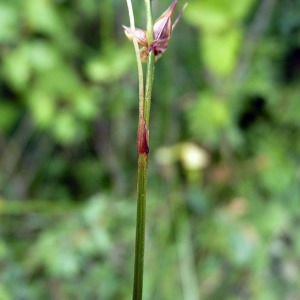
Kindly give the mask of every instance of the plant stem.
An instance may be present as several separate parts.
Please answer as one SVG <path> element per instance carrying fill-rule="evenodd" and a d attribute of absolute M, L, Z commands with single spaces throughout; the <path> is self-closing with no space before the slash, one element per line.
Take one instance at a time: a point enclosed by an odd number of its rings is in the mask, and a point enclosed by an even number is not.
<path fill-rule="evenodd" d="M 138 149 L 138 168 L 137 191 L 137 207 L 136 230 L 135 256 L 134 271 L 133 300 L 141 300 L 143 293 L 143 281 L 144 259 L 145 235 L 146 213 L 146 200 L 147 186 L 148 164 L 148 149 L 148 138 L 148 132 L 150 113 L 152 89 L 154 74 L 154 53 L 151 51 L 148 57 L 146 79 L 145 96 L 142 105 L 140 104 L 138 139 L 137 147 Z M 150 45 L 153 40 L 153 22 L 151 0 L 145 0 L 147 19 L 147 30 L 148 44 Z M 144 139 L 142 143 L 145 147 L 141 147 L 141 140 Z M 141 151 L 143 148 L 145 151 Z"/>
<path fill-rule="evenodd" d="M 142 63 L 141 61 L 139 48 L 136 36 L 135 35 L 135 26 L 134 15 L 131 0 L 127 0 L 128 11 L 129 13 L 130 24 L 133 35 L 133 41 L 136 57 L 138 71 L 139 91 L 139 109 L 140 115 L 143 115 L 144 107 L 144 91 L 143 72 Z"/>
<path fill-rule="evenodd" d="M 138 170 L 137 193 L 137 207 L 136 230 L 135 255 L 134 270 L 133 300 L 142 300 L 143 284 L 144 255 L 145 235 L 145 228 L 146 206 L 146 192 L 148 164 L 148 159 L 147 155 L 139 154 L 138 159 Z"/>
<path fill-rule="evenodd" d="M 150 110 L 151 104 L 152 88 L 154 76 L 154 54 L 152 50 L 149 54 L 147 63 L 146 84 L 145 92 L 144 113 L 145 122 L 147 129 L 149 126 Z M 147 30 L 148 44 L 150 47 L 150 45 L 153 41 L 153 21 L 151 0 L 145 0 L 146 7 L 147 21 Z"/>

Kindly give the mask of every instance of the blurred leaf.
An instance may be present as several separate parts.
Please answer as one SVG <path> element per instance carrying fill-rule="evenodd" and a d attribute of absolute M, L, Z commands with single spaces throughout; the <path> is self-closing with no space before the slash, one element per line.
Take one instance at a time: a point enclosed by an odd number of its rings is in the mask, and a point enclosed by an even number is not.
<path fill-rule="evenodd" d="M 255 219 L 254 221 L 257 225 L 264 236 L 274 237 L 274 236 L 279 234 L 284 231 L 284 230 L 288 225 L 288 217 L 287 212 L 284 208 L 280 203 L 272 202 L 272 203 L 261 205 L 260 208 L 263 212 L 259 214 L 257 214 Z M 259 207 L 255 208 L 259 210 Z"/>
<path fill-rule="evenodd" d="M 238 265 L 245 265 L 250 262 L 253 258 L 254 252 L 258 250 L 257 243 L 255 236 L 256 232 L 252 227 L 243 226 L 243 224 L 236 224 L 230 231 L 228 234 L 229 238 L 229 244 L 231 248 L 231 253 L 230 253 L 232 261 Z M 252 229 L 249 233 L 250 228 Z"/>
<path fill-rule="evenodd" d="M 200 2 L 198 1 L 193 1 L 189 4 L 188 8 L 183 16 L 192 24 L 201 27 L 203 30 L 211 33 L 215 31 L 219 32 L 234 25 L 236 21 L 242 20 L 249 12 L 256 0 L 247 0 L 243 1 L 233 0 L 204 0 Z"/>
<path fill-rule="evenodd" d="M 27 50 L 25 46 L 20 46 L 6 55 L 3 67 L 4 76 L 12 87 L 17 90 L 23 90 L 27 85 L 30 78 L 30 74 L 31 72 L 27 54 Z"/>
<path fill-rule="evenodd" d="M 97 57 L 88 62 L 86 66 L 86 71 L 87 75 L 91 80 L 96 81 L 107 83 L 118 79 L 127 71 L 131 68 L 134 60 L 134 56 L 132 52 L 132 49 L 127 47 L 122 47 L 116 52 L 112 52 L 107 54 L 107 56 L 101 57 Z"/>
<path fill-rule="evenodd" d="M 59 54 L 53 47 L 51 44 L 44 42 L 41 40 L 36 40 L 27 45 L 28 47 L 28 55 L 29 61 L 34 71 L 41 72 L 49 70 L 55 66 L 61 63 L 60 59 Z"/>
<path fill-rule="evenodd" d="M 227 27 L 228 23 L 228 18 L 227 16 L 222 10 L 220 11 L 212 7 L 204 7 L 202 6 L 204 5 L 199 2 L 191 2 L 193 3 L 189 3 L 188 9 L 186 11 L 184 15 L 188 22 L 190 23 L 206 30 L 214 31 Z"/>
<path fill-rule="evenodd" d="M 241 44 L 243 36 L 239 21 L 243 19 L 249 12 L 256 0 L 235 1 L 225 0 L 215 1 L 217 0 L 209 1 L 204 0 L 200 2 L 191 2 L 185 14 L 185 16 L 190 23 L 199 27 L 203 35 L 200 36 L 201 54 L 208 69 L 217 75 L 225 76 L 230 74 L 233 70 L 235 68 L 238 56 L 237 54 Z"/>
<path fill-rule="evenodd" d="M 268 190 L 275 194 L 279 194 L 290 187 L 294 180 L 295 176 L 294 169 L 291 161 L 290 161 L 285 157 L 281 157 L 283 156 L 276 153 L 270 153 L 266 155 L 265 160 L 265 168 L 260 172 L 259 176 L 263 184 L 266 188 Z"/>
<path fill-rule="evenodd" d="M 28 96 L 28 103 L 30 106 L 31 112 L 37 125 L 43 128 L 48 128 L 51 126 L 53 122 L 56 117 L 56 106 L 55 99 L 48 94 L 46 93 L 42 90 L 33 90 Z"/>
<path fill-rule="evenodd" d="M 70 112 L 66 110 L 67 111 L 60 111 L 56 116 L 55 121 L 52 128 L 54 134 L 58 141 L 64 144 L 67 144 L 75 142 L 79 142 L 82 138 L 84 133 L 83 129 L 81 125 L 76 119 L 74 115 Z"/>
<path fill-rule="evenodd" d="M 50 70 L 42 75 L 37 77 L 37 83 L 47 91 L 52 94 L 63 99 L 68 101 L 73 102 L 73 98 L 77 95 L 78 91 L 81 91 L 82 85 L 80 79 L 75 71 L 70 66 L 65 63 L 61 63 L 56 65 Z"/>
<path fill-rule="evenodd" d="M 0 284 L 0 300 L 4 300 L 11 299 L 11 298 L 8 291 L 4 285 Z"/>
<path fill-rule="evenodd" d="M 33 0 L 29 1 L 24 1 L 23 3 L 24 15 L 28 24 L 29 28 L 34 31 L 40 32 L 46 34 L 48 34 L 59 39 L 63 39 L 66 44 L 69 42 L 69 38 L 66 27 L 58 10 L 59 6 L 54 2 L 47 0 Z"/>
<path fill-rule="evenodd" d="M 18 36 L 18 32 L 19 26 L 18 22 L 19 18 L 19 15 L 16 8 L 13 7 L 13 5 L 6 3 L 0 3 L 0 43 L 6 43 L 13 42 Z"/>
<path fill-rule="evenodd" d="M 191 132 L 194 136 L 196 136 L 209 143 L 215 143 L 220 136 L 221 131 L 229 124 L 229 113 L 226 106 L 226 102 L 222 99 L 216 98 L 212 95 L 208 93 L 204 93 L 199 96 L 194 105 L 190 107 L 187 113 L 187 117 L 189 124 Z"/>
<path fill-rule="evenodd" d="M 1 102 L 0 100 L 0 109 L 2 116 L 0 119 L 0 131 L 2 134 L 6 131 L 10 130 L 13 126 L 18 116 L 18 110 L 16 106 L 10 103 L 6 102 Z"/>
<path fill-rule="evenodd" d="M 233 71 L 236 65 L 237 59 L 237 55 L 241 42 L 241 35 L 240 31 L 234 30 L 224 32 L 214 35 L 205 34 L 202 38 L 202 54 L 208 68 L 215 74 L 223 76 L 228 75 Z"/>
<path fill-rule="evenodd" d="M 79 117 L 83 119 L 90 120 L 94 119 L 99 113 L 101 110 L 101 100 L 103 100 L 99 97 L 95 98 L 95 97 L 91 91 L 84 90 L 76 95 L 75 94 L 74 105 L 74 110 Z"/>

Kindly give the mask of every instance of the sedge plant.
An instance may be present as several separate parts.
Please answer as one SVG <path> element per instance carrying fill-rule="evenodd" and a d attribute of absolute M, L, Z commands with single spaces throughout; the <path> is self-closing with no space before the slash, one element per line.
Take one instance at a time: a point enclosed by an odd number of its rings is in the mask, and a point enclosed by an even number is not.
<path fill-rule="evenodd" d="M 171 34 L 178 22 L 187 4 L 185 4 L 173 25 L 172 19 L 175 8 L 177 4 L 176 0 L 169 7 L 155 22 L 153 22 L 152 11 L 152 0 L 145 0 L 145 5 L 147 24 L 146 31 L 135 27 L 134 16 L 131 0 L 127 0 L 127 4 L 129 13 L 130 27 L 123 26 L 126 35 L 129 40 L 133 42 L 137 61 L 139 85 L 139 107 L 138 126 L 136 147 L 138 154 L 137 198 L 136 233 L 134 271 L 133 296 L 133 300 L 141 300 L 143 291 L 144 248 L 145 244 L 146 204 L 148 164 L 149 144 L 149 122 L 151 102 L 152 90 L 154 75 L 154 64 L 162 55 L 168 47 L 170 40 Z M 147 63 L 145 85 L 144 80 L 142 62 Z"/>

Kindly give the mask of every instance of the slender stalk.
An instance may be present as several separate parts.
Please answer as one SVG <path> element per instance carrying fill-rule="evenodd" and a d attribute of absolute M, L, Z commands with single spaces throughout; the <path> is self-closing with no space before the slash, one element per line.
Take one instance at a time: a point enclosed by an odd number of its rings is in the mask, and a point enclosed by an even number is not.
<path fill-rule="evenodd" d="M 143 73 L 139 49 L 137 39 L 135 35 L 135 30 L 134 17 L 131 0 L 127 0 L 132 36 L 138 68 L 139 86 L 139 110 L 138 133 L 137 140 L 138 162 L 137 195 L 136 235 L 135 250 L 134 275 L 133 292 L 133 300 L 141 300 L 143 292 L 143 281 L 144 259 L 146 210 L 146 201 L 148 166 L 148 139 L 149 135 L 148 132 L 150 113 L 152 89 L 154 74 L 154 55 L 152 51 L 148 56 L 146 79 L 146 91 L 144 95 Z M 148 43 L 149 47 L 153 40 L 153 22 L 151 0 L 145 0 L 146 13 L 147 17 L 147 33 Z"/>
<path fill-rule="evenodd" d="M 135 23 L 133 10 L 131 0 L 127 0 L 128 11 L 129 13 L 130 24 L 133 35 L 133 41 L 136 57 L 137 65 L 138 69 L 139 89 L 139 110 L 140 116 L 143 115 L 144 107 L 144 91 L 143 72 L 142 63 L 141 61 L 139 48 L 137 40 L 135 34 Z"/>
<path fill-rule="evenodd" d="M 137 206 L 136 229 L 135 257 L 134 270 L 133 298 L 134 299 L 142 299 L 143 278 L 144 254 L 145 226 L 146 202 L 146 194 L 147 172 L 147 158 L 145 155 L 139 154 L 138 159 L 138 167 L 137 190 Z M 140 128 L 144 122 L 144 89 L 143 72 L 138 43 L 135 34 L 135 26 L 134 15 L 131 0 L 127 0 L 131 30 L 133 34 L 133 42 L 136 55 L 137 65 L 138 69 L 139 89 L 139 110 L 138 133 L 140 130 Z M 138 136 L 139 139 L 139 133 Z"/>
<path fill-rule="evenodd" d="M 173 25 L 171 23 L 172 16 L 177 3 L 175 0 L 156 22 L 155 35 L 155 42 L 154 39 L 154 34 L 152 10 L 152 0 L 145 0 L 145 5 L 147 21 L 147 28 L 146 32 L 140 29 L 135 32 L 134 17 L 131 0 L 127 0 L 131 27 L 130 29 L 124 26 L 126 36 L 134 43 L 137 61 L 139 78 L 139 113 L 137 138 L 138 166 L 137 191 L 137 205 L 136 228 L 135 256 L 134 269 L 133 300 L 142 300 L 143 290 L 144 251 L 145 245 L 146 204 L 148 165 L 149 141 L 149 126 L 152 90 L 154 75 L 155 54 L 158 58 L 167 49 L 172 31 L 178 22 L 187 4 L 186 3 Z M 147 56 L 147 66 L 145 90 L 144 92 L 143 72 L 141 60 L 145 61 Z M 143 47 L 140 52 L 138 45 Z M 138 40 L 136 35 L 138 33 Z"/>
<path fill-rule="evenodd" d="M 141 95 L 141 86 L 143 87 L 142 77 L 139 72 L 140 99 L 139 112 L 138 135 L 137 139 L 138 159 L 137 197 L 136 235 L 135 250 L 134 275 L 133 292 L 133 300 L 141 300 L 143 293 L 143 283 L 144 261 L 145 235 L 146 213 L 146 200 L 147 186 L 148 164 L 148 132 L 150 112 L 152 89 L 154 74 L 154 55 L 152 51 L 148 57 L 146 79 L 145 98 L 144 95 L 144 90 Z M 150 45 L 153 40 L 153 24 L 151 0 L 145 0 L 146 11 L 147 15 L 147 30 L 148 44 Z M 136 43 L 135 50 L 137 43 L 135 38 L 133 35 L 133 42 Z M 138 64 L 139 66 L 140 58 L 139 56 Z"/>
<path fill-rule="evenodd" d="M 147 64 L 146 82 L 145 95 L 145 105 L 144 103 L 145 110 L 144 115 L 146 127 L 148 128 L 149 126 L 150 110 L 151 104 L 152 88 L 154 76 L 154 54 L 152 50 L 149 54 Z M 153 41 L 153 21 L 151 0 L 145 0 L 146 7 L 147 21 L 147 30 L 148 44 L 150 47 L 150 45 Z"/>
<path fill-rule="evenodd" d="M 132 300 L 141 300 L 143 291 L 143 282 L 144 260 L 145 232 L 146 208 L 146 192 L 148 164 L 148 159 L 147 155 L 139 154 L 138 159 L 138 168 L 137 191 L 137 207 L 136 230 L 135 255 L 134 270 L 134 274 L 133 295 Z"/>

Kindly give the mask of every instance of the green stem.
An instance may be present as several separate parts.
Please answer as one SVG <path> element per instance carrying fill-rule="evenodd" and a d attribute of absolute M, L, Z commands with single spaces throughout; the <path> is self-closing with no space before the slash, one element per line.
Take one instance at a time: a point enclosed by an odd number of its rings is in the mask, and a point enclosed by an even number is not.
<path fill-rule="evenodd" d="M 143 116 L 144 106 L 144 88 L 143 75 L 143 71 L 142 64 L 140 56 L 140 52 L 137 40 L 135 33 L 135 25 L 133 9 L 131 0 L 127 0 L 128 11 L 129 13 L 130 24 L 133 35 L 133 41 L 136 57 L 138 71 L 139 91 L 139 112 L 140 116 Z"/>
<path fill-rule="evenodd" d="M 152 50 L 149 54 L 147 64 L 146 83 L 145 92 L 144 113 L 144 117 L 146 126 L 148 129 L 149 125 L 150 111 L 151 104 L 152 88 L 154 76 L 154 54 Z M 152 11 L 151 0 L 145 0 L 146 7 L 147 21 L 147 29 L 148 45 L 150 48 L 150 45 L 153 41 L 153 20 Z"/>
<path fill-rule="evenodd" d="M 154 74 L 154 55 L 153 51 L 151 51 L 148 57 L 147 65 L 146 82 L 145 92 L 144 109 L 144 118 L 147 130 L 149 127 L 150 112 L 151 104 L 152 88 L 153 84 Z"/>
<path fill-rule="evenodd" d="M 134 271 L 133 300 L 142 300 L 143 290 L 144 253 L 145 241 L 146 208 L 147 179 L 148 169 L 148 153 L 138 153 L 138 168 L 137 191 L 137 207 L 136 230 L 135 256 Z M 148 133 L 150 114 L 151 100 L 154 72 L 154 55 L 151 51 L 148 57 L 146 77 L 146 81 L 145 94 L 143 106 L 143 114 L 144 122 L 139 122 L 139 126 L 146 126 L 147 135 L 148 137 Z M 147 28 L 148 46 L 153 42 L 153 22 L 151 0 L 145 0 L 147 19 Z M 138 129 L 142 130 L 144 129 L 140 128 Z"/>
<path fill-rule="evenodd" d="M 144 257 L 145 234 L 146 200 L 147 171 L 148 167 L 148 156 L 141 154 L 139 154 L 138 161 L 138 170 L 137 193 L 137 207 L 136 230 L 135 257 L 134 270 L 133 300 L 142 300 L 143 284 Z"/>

